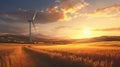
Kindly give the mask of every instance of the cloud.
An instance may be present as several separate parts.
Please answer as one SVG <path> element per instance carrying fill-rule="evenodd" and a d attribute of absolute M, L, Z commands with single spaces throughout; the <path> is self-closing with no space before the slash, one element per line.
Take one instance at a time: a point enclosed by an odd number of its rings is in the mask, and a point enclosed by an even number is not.
<path fill-rule="evenodd" d="M 50 31 L 54 32 L 54 30 L 56 34 L 60 32 L 62 30 L 68 30 L 72 28 L 72 26 L 60 26 L 56 27 L 52 30 Z"/>
<path fill-rule="evenodd" d="M 120 4 L 114 4 L 114 5 L 102 8 L 96 9 L 95 12 L 103 12 L 112 13 L 112 11 L 120 12 Z"/>
<path fill-rule="evenodd" d="M 93 17 L 109 17 L 118 16 L 120 13 L 120 4 L 116 4 L 108 7 L 96 9 L 94 12 L 88 13 L 84 13 L 82 14 L 79 12 L 80 10 L 88 5 L 88 3 L 87 3 L 83 0 L 56 0 L 58 4 L 56 4 L 50 7 L 45 9 L 45 10 L 40 11 L 37 13 L 36 22 L 39 23 L 43 24 L 56 22 L 59 21 L 69 20 L 73 18 L 79 17 L 79 16 L 95 18 Z M 17 23 L 17 22 L 20 23 L 27 23 L 28 20 L 32 18 L 34 12 L 30 10 L 26 10 L 19 8 L 19 10 L 14 12 L 10 12 L 0 13 L 0 21 L 3 22 L 14 23 L 12 22 Z"/>
<path fill-rule="evenodd" d="M 61 21 L 69 20 L 77 16 L 79 10 L 80 10 L 88 4 L 83 0 L 55 0 L 57 4 L 54 5 L 44 9 L 45 10 L 42 10 L 38 11 L 35 22 L 40 24 L 44 24 L 56 22 Z M 18 33 L 22 32 L 20 33 L 25 32 L 23 33 L 27 32 L 28 28 L 26 25 L 28 25 L 28 19 L 29 21 L 32 17 L 34 13 L 34 11 L 32 10 L 27 10 L 19 8 L 19 9 L 13 12 L 6 12 L 0 13 L 0 32 L 3 33 Z"/>
<path fill-rule="evenodd" d="M 94 18 L 101 18 L 99 17 L 106 18 L 115 17 L 120 15 L 120 4 L 114 4 L 114 5 L 102 8 L 99 8 L 90 13 L 85 13 L 80 15 L 83 16 Z"/>
<path fill-rule="evenodd" d="M 81 28 L 69 25 L 62 25 L 64 26 L 60 26 L 56 27 L 50 31 L 56 34 L 60 35 L 63 34 L 61 35 L 66 35 L 66 32 L 68 34 L 69 33 L 73 33 L 74 32 L 75 34 L 75 31 L 81 31 L 83 29 Z"/>
<path fill-rule="evenodd" d="M 15 24 L 14 25 L 8 24 L 2 24 L 2 26 L 0 22 L 0 33 L 3 33 L 8 34 L 6 33 L 13 34 L 22 34 L 28 31 L 26 30 L 28 29 L 23 29 L 26 28 Z"/>
<path fill-rule="evenodd" d="M 45 24 L 46 23 L 51 23 L 59 21 L 63 19 L 64 18 L 64 14 L 61 12 L 56 10 L 55 12 L 53 9 L 48 9 L 48 10 L 44 12 L 40 12 L 37 14 L 36 21 L 39 23 Z M 54 7 L 53 6 L 53 8 L 54 8 Z"/>
<path fill-rule="evenodd" d="M 83 0 L 58 0 L 59 3 L 63 11 L 65 11 L 65 13 L 74 13 L 87 5 L 89 4 L 87 3 Z"/>
<path fill-rule="evenodd" d="M 33 11 L 18 11 L 14 12 L 9 12 L 0 14 L 0 20 L 5 22 L 9 22 L 7 23 L 12 22 L 17 22 L 15 23 L 20 22 L 27 23 L 28 21 L 28 20 L 32 19 L 32 17 L 34 13 Z M 54 12 L 50 13 L 50 9 L 48 13 L 48 11 L 42 12 L 38 12 L 36 18 L 37 23 L 44 23 L 42 24 L 47 23 L 55 22 L 63 18 L 63 14 L 60 12 Z"/>
<path fill-rule="evenodd" d="M 56 1 L 60 4 L 58 5 L 63 12 L 64 14 L 64 20 L 69 20 L 75 18 L 77 18 L 79 16 L 80 12 L 79 13 L 80 10 L 88 5 L 88 3 L 87 3 L 83 0 L 58 0 Z"/>
<path fill-rule="evenodd" d="M 120 27 L 118 28 L 112 28 L 100 29 L 94 29 L 94 31 L 120 31 Z"/>
<path fill-rule="evenodd" d="M 108 20 L 112 18 L 113 20 L 114 18 L 116 23 L 116 19 L 120 19 L 119 16 L 120 18 L 120 4 L 117 4 L 103 8 L 99 8 L 93 11 L 94 12 L 84 13 L 80 13 L 80 11 L 81 9 L 86 7 L 89 4 L 87 3 L 83 0 L 55 0 L 57 1 L 55 5 L 49 7 L 44 10 L 38 11 L 35 22 L 41 24 L 54 23 L 52 22 L 64 21 L 72 19 L 78 17 L 82 17 L 86 19 L 87 18 L 91 18 L 84 21 L 93 22 L 98 22 L 98 20 L 100 20 L 99 22 L 109 22 Z M 27 10 L 19 8 L 19 10 L 12 12 L 8 12 L 0 13 L 0 32 L 7 33 L 16 33 L 27 32 L 28 28 L 26 25 L 28 24 L 28 20 L 31 19 L 34 13 L 32 10 Z M 68 29 L 68 30 L 72 27 L 66 26 L 62 26 L 55 28 L 56 32 L 58 30 Z M 96 31 L 108 31 L 119 30 L 119 28 L 115 28 L 111 29 L 96 29 Z"/>
<path fill-rule="evenodd" d="M 74 14 L 74 16 L 77 15 L 77 11 L 78 11 L 82 8 L 86 6 L 87 4 L 88 3 L 84 2 L 84 0 L 58 0 L 57 4 L 58 3 L 60 3 L 56 5 L 56 4 L 47 8 L 44 10 L 38 11 L 36 18 L 36 22 L 39 23 L 43 24 L 47 23 L 51 23 L 55 22 L 63 20 L 61 21 L 63 21 L 73 17 Z M 9 22 L 25 22 L 23 23 L 27 22 L 27 20 L 31 19 L 34 13 L 32 10 L 27 10 L 19 8 L 17 11 L 11 12 L 0 13 L 0 21 Z"/>
<path fill-rule="evenodd" d="M 13 12 L 8 12 L 0 13 L 0 33 L 12 33 L 16 34 L 20 33 L 24 33 L 28 32 L 28 20 L 32 18 L 33 14 L 33 11 L 29 10 L 21 10 L 23 9 Z M 55 22 L 64 17 L 62 16 L 61 12 L 56 12 L 56 11 L 51 13 L 47 11 L 44 12 L 38 12 L 37 14 L 36 21 L 37 19 L 36 23 L 41 23 L 42 24 Z M 50 12 L 50 9 L 49 10 Z M 52 12 L 52 9 L 51 10 Z"/>
<path fill-rule="evenodd" d="M 21 13 L 17 12 L 8 12 L 6 13 L 0 13 L 0 33 L 6 33 L 17 34 L 21 34 L 27 32 L 27 28 L 28 29 L 24 20 L 25 20 L 24 14 L 22 17 Z"/>
<path fill-rule="evenodd" d="M 57 26 L 59 27 L 54 28 L 58 30 L 59 29 L 63 29 L 67 28 L 68 29 L 73 27 L 71 26 Z"/>

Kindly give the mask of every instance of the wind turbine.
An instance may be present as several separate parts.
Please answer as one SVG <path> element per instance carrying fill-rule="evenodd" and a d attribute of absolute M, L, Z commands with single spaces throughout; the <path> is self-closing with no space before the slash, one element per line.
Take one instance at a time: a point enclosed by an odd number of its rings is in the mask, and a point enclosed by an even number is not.
<path fill-rule="evenodd" d="M 33 13 L 32 19 L 28 20 L 29 24 L 29 43 L 33 43 L 32 38 L 32 26 L 33 26 L 35 30 L 36 28 L 35 23 L 34 23 L 37 13 L 37 11 L 34 11 L 34 15 Z"/>

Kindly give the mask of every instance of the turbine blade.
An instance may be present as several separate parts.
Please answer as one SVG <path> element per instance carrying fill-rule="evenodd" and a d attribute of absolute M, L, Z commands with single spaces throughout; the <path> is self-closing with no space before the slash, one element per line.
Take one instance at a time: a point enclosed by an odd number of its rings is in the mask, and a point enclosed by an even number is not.
<path fill-rule="evenodd" d="M 32 19 L 32 24 L 35 30 L 36 30 L 36 27 L 34 22 L 37 14 L 37 11 L 35 11 Z"/>
<path fill-rule="evenodd" d="M 36 17 L 37 13 L 37 11 L 35 11 L 35 12 L 32 19 L 34 21 Z"/>
<path fill-rule="evenodd" d="M 36 30 L 36 24 L 35 26 L 34 21 L 32 21 L 32 24 L 35 30 Z"/>

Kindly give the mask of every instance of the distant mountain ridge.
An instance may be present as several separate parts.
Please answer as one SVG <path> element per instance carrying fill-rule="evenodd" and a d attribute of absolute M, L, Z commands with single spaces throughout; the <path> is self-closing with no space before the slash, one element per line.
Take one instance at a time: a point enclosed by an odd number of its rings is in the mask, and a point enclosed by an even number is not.
<path fill-rule="evenodd" d="M 90 38 L 80 39 L 51 39 L 40 37 L 42 38 L 38 37 L 33 37 L 33 42 L 42 43 L 55 44 L 62 44 L 75 43 L 81 43 L 94 42 L 107 41 L 120 41 L 120 36 L 103 36 L 99 37 Z M 8 35 L 0 35 L 0 43 L 29 43 L 29 37 L 24 35 L 10 35 L 6 34 Z"/>
<path fill-rule="evenodd" d="M 73 41 L 77 43 L 90 42 L 94 42 L 107 41 L 120 41 L 120 36 L 99 36 L 101 37 L 96 37 L 83 39 L 76 39 Z"/>
<path fill-rule="evenodd" d="M 6 35 L 0 35 L 0 43 L 29 43 L 29 36 L 23 35 L 14 35 L 8 34 Z M 62 42 L 63 44 L 64 40 L 61 41 L 61 39 L 55 38 L 57 39 L 53 38 L 44 37 L 46 38 L 42 37 L 37 37 L 33 36 L 32 38 L 33 42 L 42 43 L 51 43 L 52 44 L 56 42 L 58 43 Z M 66 42 L 67 42 L 67 41 L 66 40 Z"/>

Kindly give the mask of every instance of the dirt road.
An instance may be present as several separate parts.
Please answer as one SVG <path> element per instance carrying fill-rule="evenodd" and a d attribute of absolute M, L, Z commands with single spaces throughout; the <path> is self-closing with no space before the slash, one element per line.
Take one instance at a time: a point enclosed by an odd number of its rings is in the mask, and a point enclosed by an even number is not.
<path fill-rule="evenodd" d="M 35 67 L 35 65 L 33 61 L 31 61 L 32 59 L 31 58 L 23 49 L 24 46 L 5 46 L 7 47 L 3 46 L 5 47 L 1 47 L 0 52 L 0 67 Z M 10 48 L 9 49 L 9 47 L 10 47 Z M 11 49 L 11 47 L 12 47 L 12 48 Z"/>
<path fill-rule="evenodd" d="M 69 64 L 70 61 L 61 59 L 62 58 L 57 57 L 53 57 L 43 52 L 41 52 L 38 50 L 36 50 L 28 46 L 23 46 L 19 45 L 21 46 L 0 46 L 0 67 L 62 67 L 60 66 L 65 67 L 74 67 L 74 64 Z"/>

